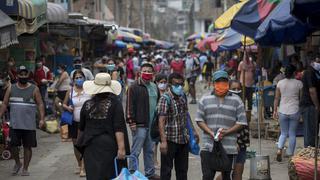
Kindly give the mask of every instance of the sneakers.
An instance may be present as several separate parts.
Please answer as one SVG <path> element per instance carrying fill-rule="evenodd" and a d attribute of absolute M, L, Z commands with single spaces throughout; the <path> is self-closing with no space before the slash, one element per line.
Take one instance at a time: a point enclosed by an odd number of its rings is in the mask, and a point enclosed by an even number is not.
<path fill-rule="evenodd" d="M 22 164 L 16 165 L 18 164 L 15 164 L 13 170 L 12 171 L 12 175 L 17 175 L 19 172 L 22 166 Z"/>

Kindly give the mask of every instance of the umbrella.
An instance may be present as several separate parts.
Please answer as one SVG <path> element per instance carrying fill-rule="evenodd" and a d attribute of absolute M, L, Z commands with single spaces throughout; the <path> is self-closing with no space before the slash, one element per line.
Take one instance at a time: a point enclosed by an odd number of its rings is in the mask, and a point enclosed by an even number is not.
<path fill-rule="evenodd" d="M 198 43 L 196 47 L 201 51 L 207 51 L 205 50 L 210 49 L 210 44 L 214 42 L 217 38 L 219 34 L 216 34 L 205 38 Z"/>
<path fill-rule="evenodd" d="M 253 38 L 255 37 L 257 30 L 257 29 L 263 21 L 270 13 L 276 6 L 280 1 L 281 0 L 250 0 L 246 3 L 245 3 L 239 11 L 234 17 L 231 23 L 231 27 L 236 31 L 246 36 Z M 284 1 L 288 1 L 290 0 L 286 0 Z"/>
<path fill-rule="evenodd" d="M 291 13 L 299 19 L 304 22 L 309 24 L 314 27 L 319 28 L 320 28 L 320 0 L 294 0 L 293 5 L 293 7 Z"/>
<path fill-rule="evenodd" d="M 193 34 L 187 38 L 187 41 L 191 41 L 199 39 L 202 39 L 206 37 L 206 34 L 204 33 L 195 33 Z"/>
<path fill-rule="evenodd" d="M 235 31 L 231 28 L 227 28 L 229 29 L 225 29 L 213 43 L 211 43 L 211 50 L 214 52 L 219 51 L 223 51 L 234 50 L 239 48 L 243 45 L 253 45 L 254 43 L 254 41 L 250 38 L 246 37 Z"/>
<path fill-rule="evenodd" d="M 126 48 L 127 48 L 127 44 L 124 42 L 120 40 L 115 40 L 114 42 L 114 46 L 121 49 Z"/>
<path fill-rule="evenodd" d="M 116 38 L 117 40 L 121 40 L 127 42 L 138 43 L 142 43 L 142 41 L 143 41 L 141 37 L 138 36 L 131 33 L 119 30 L 117 32 Z"/>
<path fill-rule="evenodd" d="M 291 2 L 290 0 L 286 0 L 279 3 L 277 7 L 275 8 L 258 28 L 257 33 L 255 37 L 255 41 L 260 45 L 265 46 L 281 46 L 281 44 L 293 44 L 305 42 L 307 37 L 311 32 L 310 28 L 305 24 L 301 22 L 294 17 L 290 14 Z"/>
<path fill-rule="evenodd" d="M 244 4 L 248 2 L 248 0 L 242 0 L 241 2 L 237 3 L 232 6 L 219 17 L 214 23 L 214 28 L 217 29 L 224 29 L 230 27 L 231 23 L 231 22 L 234 17 L 242 7 Z"/>

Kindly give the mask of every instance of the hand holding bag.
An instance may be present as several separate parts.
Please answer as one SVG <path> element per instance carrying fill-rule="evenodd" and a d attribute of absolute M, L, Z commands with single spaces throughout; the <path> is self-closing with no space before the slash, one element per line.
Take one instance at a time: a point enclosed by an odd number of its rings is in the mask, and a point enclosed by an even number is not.
<path fill-rule="evenodd" d="M 212 152 L 208 152 L 210 153 L 210 164 L 212 168 L 213 169 L 217 171 L 231 171 L 231 163 L 229 158 L 221 142 L 222 141 L 214 141 L 214 144 Z"/>
<path fill-rule="evenodd" d="M 66 110 L 61 114 L 61 120 L 60 118 L 61 122 L 59 123 L 64 124 L 72 125 L 73 119 L 73 112 L 70 112 Z M 69 98 L 69 100 L 68 105 L 74 106 L 73 105 L 73 100 L 72 102 L 73 92 L 73 87 L 71 90 L 71 98 Z"/>
<path fill-rule="evenodd" d="M 115 171 L 116 178 L 112 179 L 113 180 L 147 180 L 149 179 L 142 174 L 142 173 L 137 170 L 132 174 L 130 172 L 127 168 L 122 168 L 122 169 L 119 175 L 118 172 L 118 162 L 117 164 L 118 157 L 117 157 L 114 159 Z M 126 156 L 126 160 L 127 159 L 129 158 L 134 159 L 135 165 L 135 169 L 137 169 L 138 164 L 138 161 L 136 157 L 129 155 L 131 156 Z"/>

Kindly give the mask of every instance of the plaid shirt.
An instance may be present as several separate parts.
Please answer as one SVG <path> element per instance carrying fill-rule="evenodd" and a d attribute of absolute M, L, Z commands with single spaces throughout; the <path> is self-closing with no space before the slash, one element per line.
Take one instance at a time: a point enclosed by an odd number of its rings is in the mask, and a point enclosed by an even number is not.
<path fill-rule="evenodd" d="M 167 119 L 165 125 L 165 132 L 167 140 L 178 144 L 186 144 L 188 141 L 188 132 L 186 126 L 187 117 L 186 115 L 188 110 L 187 106 L 187 102 L 183 96 L 177 97 L 175 97 L 170 91 L 166 94 L 170 97 L 170 102 L 166 102 L 169 101 L 163 96 L 160 97 L 158 105 L 158 110 L 159 116 L 165 116 Z"/>

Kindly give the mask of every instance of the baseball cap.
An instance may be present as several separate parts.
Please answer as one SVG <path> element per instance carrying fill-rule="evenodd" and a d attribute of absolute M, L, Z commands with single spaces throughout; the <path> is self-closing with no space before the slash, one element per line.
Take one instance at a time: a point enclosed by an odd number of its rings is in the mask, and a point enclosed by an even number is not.
<path fill-rule="evenodd" d="M 228 73 L 227 72 L 222 70 L 219 70 L 213 73 L 213 81 L 215 81 L 221 78 L 229 79 L 228 78 Z"/>
<path fill-rule="evenodd" d="M 24 66 L 19 66 L 18 69 L 18 73 L 24 72 L 28 73 L 29 72 L 27 68 Z"/>

